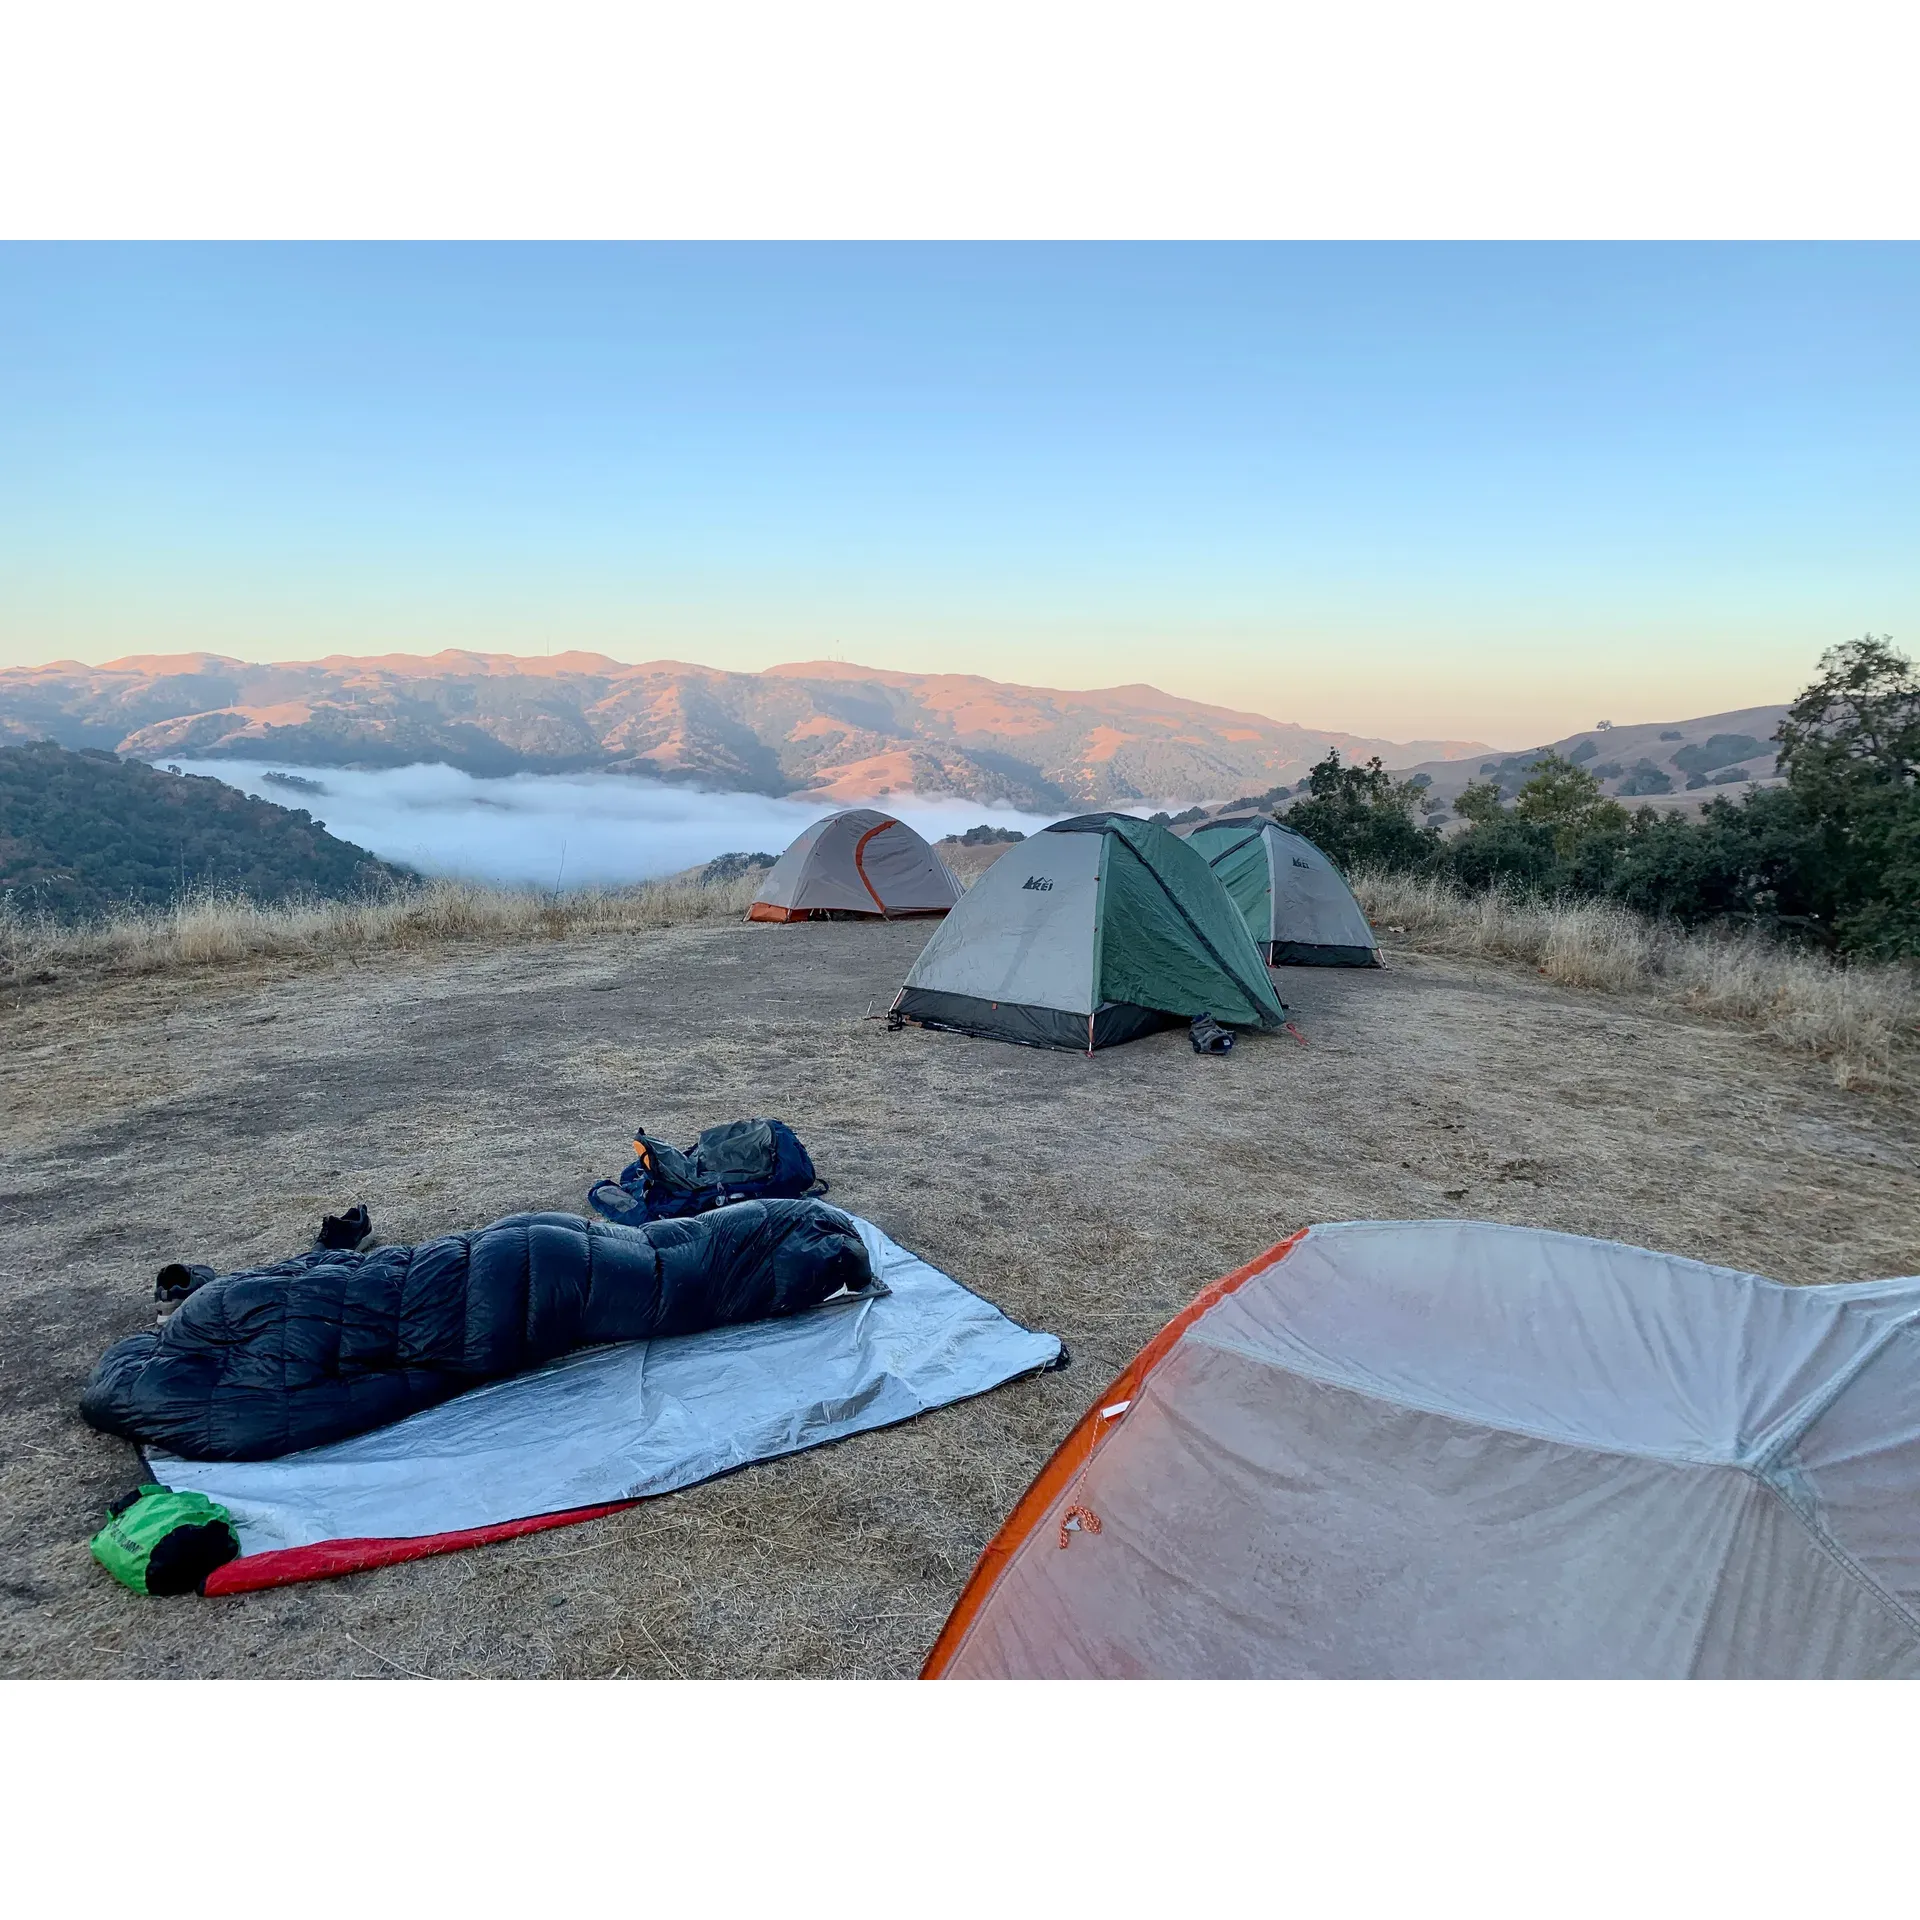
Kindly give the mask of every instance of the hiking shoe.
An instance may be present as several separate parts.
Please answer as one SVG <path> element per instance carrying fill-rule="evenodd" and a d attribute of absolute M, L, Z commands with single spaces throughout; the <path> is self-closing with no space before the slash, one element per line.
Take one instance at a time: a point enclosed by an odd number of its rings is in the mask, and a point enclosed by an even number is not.
<path fill-rule="evenodd" d="M 155 1301 L 176 1303 L 215 1277 L 213 1269 L 206 1266 L 172 1262 L 158 1271 L 155 1283 Z"/>
<path fill-rule="evenodd" d="M 370 1214 L 364 1204 L 356 1204 L 341 1215 L 326 1215 L 313 1242 L 317 1250 L 340 1251 L 358 1250 L 370 1242 L 373 1236 Z"/>
<path fill-rule="evenodd" d="M 1198 1054 L 1223 1055 L 1229 1052 L 1234 1044 L 1234 1034 L 1218 1023 L 1209 1013 L 1204 1013 L 1191 1022 L 1190 1039 L 1194 1051 Z"/>
<path fill-rule="evenodd" d="M 155 1279 L 156 1325 L 162 1326 L 190 1294 L 215 1277 L 213 1269 L 205 1266 L 173 1262 L 161 1268 Z"/>

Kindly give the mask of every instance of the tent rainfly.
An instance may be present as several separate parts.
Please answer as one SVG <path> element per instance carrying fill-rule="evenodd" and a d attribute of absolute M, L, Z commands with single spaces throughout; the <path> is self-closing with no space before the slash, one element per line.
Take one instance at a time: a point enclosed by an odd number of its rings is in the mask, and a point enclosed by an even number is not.
<path fill-rule="evenodd" d="M 1206 859 L 1241 912 L 1265 958 L 1275 965 L 1380 966 L 1378 943 L 1366 917 L 1338 869 L 1309 839 L 1265 815 L 1238 815 L 1206 821 L 1190 829 L 1186 838 Z"/>
<path fill-rule="evenodd" d="M 1272 1030 L 1282 1027 L 1287 1015 L 1239 914 L 1199 854 L 1161 826 L 1121 813 L 1098 813 L 1058 822 L 1010 849 L 983 874 L 923 949 L 893 1007 L 919 1024 L 1033 1045 L 1091 1051 L 1207 1012 L 1223 1023 Z"/>
<path fill-rule="evenodd" d="M 1156 1336 L 1068 1437 L 983 1555 L 926 1664 L 928 1677 L 1920 1677 L 1920 1278 L 1793 1286 L 1611 1242 L 1474 1221 L 1313 1226 L 1218 1283 Z"/>
<path fill-rule="evenodd" d="M 961 897 L 961 886 L 918 832 L 900 820 L 872 809 L 851 809 L 828 815 L 807 828 L 772 867 L 748 914 L 750 921 L 792 922 L 834 913 L 883 918 L 946 914 Z"/>

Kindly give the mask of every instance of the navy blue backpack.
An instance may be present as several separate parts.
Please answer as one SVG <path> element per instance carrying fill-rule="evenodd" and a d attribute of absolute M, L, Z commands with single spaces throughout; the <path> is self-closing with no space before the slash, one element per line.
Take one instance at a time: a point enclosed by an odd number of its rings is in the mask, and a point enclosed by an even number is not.
<path fill-rule="evenodd" d="M 777 1119 L 746 1119 L 707 1129 L 683 1152 L 636 1129 L 635 1158 L 615 1180 L 600 1180 L 588 1191 L 588 1203 L 605 1218 L 630 1226 L 701 1213 L 731 1202 L 759 1198 L 797 1198 L 828 1191 L 827 1183 L 817 1178 L 808 1151 L 789 1127 Z"/>

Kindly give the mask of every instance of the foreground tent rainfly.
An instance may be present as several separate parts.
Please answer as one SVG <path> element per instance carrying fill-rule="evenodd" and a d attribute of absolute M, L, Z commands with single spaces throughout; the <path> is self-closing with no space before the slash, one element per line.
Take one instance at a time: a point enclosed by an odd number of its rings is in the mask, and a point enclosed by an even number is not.
<path fill-rule="evenodd" d="M 1187 833 L 1188 842 L 1201 852 L 1244 917 L 1265 958 L 1277 965 L 1380 966 L 1378 944 L 1369 922 L 1340 872 L 1312 841 L 1266 815 L 1236 815 L 1200 823 Z"/>
<path fill-rule="evenodd" d="M 1226 1024 L 1274 1030 L 1285 1025 L 1285 1011 L 1239 914 L 1199 854 L 1163 827 L 1121 813 L 1097 813 L 1057 823 L 1011 848 L 984 873 L 923 949 L 894 1005 L 899 1013 L 925 1025 L 1029 1044 L 1089 1051 L 1207 1012 Z"/>
<path fill-rule="evenodd" d="M 880 1288 L 791 1316 L 576 1353 L 538 1370 L 474 1390 L 373 1433 L 265 1462 L 191 1461 L 151 1452 L 151 1478 L 172 1489 L 201 1491 L 232 1513 L 243 1555 L 214 1571 L 204 1591 L 225 1594 L 346 1573 L 573 1523 L 752 1464 L 895 1423 L 1061 1362 L 1059 1339 L 1023 1328 L 863 1220 L 849 1215 Z"/>
<path fill-rule="evenodd" d="M 1215 1285 L 1150 1344 L 1055 1454 L 977 1567 L 926 1665 L 929 1676 L 1758 1677 L 1920 1676 L 1920 1277 L 1801 1288 L 1609 1242 L 1480 1223 L 1431 1221 L 1314 1227 Z"/>
<path fill-rule="evenodd" d="M 945 914 L 963 894 L 960 885 L 920 834 L 899 819 L 871 809 L 852 809 L 830 814 L 804 830 L 770 870 L 748 914 L 751 921 L 794 922 L 819 914 L 843 913 L 874 918 Z"/>

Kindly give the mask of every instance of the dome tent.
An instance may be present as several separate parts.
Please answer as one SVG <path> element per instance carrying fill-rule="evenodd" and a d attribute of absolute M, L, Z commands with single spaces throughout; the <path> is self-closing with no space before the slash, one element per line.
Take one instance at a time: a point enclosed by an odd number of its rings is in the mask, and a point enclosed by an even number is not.
<path fill-rule="evenodd" d="M 751 921 L 794 922 L 830 912 L 884 918 L 946 913 L 961 896 L 961 886 L 918 832 L 893 816 L 870 809 L 850 809 L 824 816 L 799 835 L 770 870 L 748 914 Z"/>
<path fill-rule="evenodd" d="M 1141 1352 L 1047 1464 L 977 1566 L 924 1668 L 928 1677 L 1920 1677 L 1920 1277 L 1797 1287 L 1611 1242 L 1474 1221 L 1324 1225 L 1303 1231 L 1207 1290 Z"/>
<path fill-rule="evenodd" d="M 897 1012 L 922 1024 L 1021 1043 L 1088 1051 L 1209 1012 L 1222 1023 L 1273 1030 L 1283 1026 L 1286 1014 L 1241 918 L 1200 855 L 1161 826 L 1121 813 L 1098 813 L 1058 822 L 1013 847 L 985 872 L 924 948 L 894 1005 Z"/>
<path fill-rule="evenodd" d="M 1274 965 L 1380 966 L 1379 946 L 1365 915 L 1337 867 L 1313 842 L 1267 815 L 1232 815 L 1196 824 L 1185 837 L 1208 861 L 1243 916 L 1264 957 Z"/>

